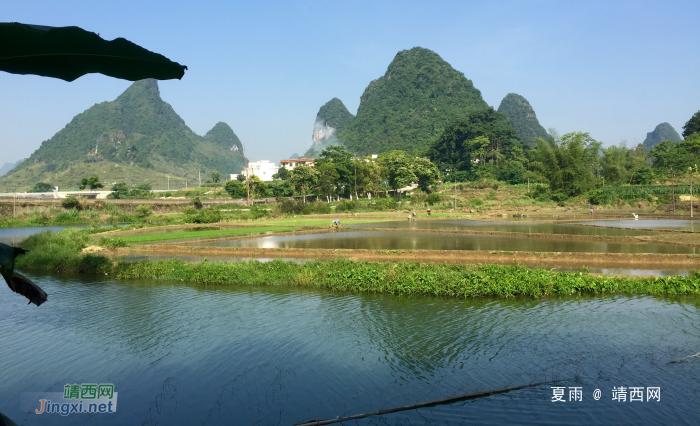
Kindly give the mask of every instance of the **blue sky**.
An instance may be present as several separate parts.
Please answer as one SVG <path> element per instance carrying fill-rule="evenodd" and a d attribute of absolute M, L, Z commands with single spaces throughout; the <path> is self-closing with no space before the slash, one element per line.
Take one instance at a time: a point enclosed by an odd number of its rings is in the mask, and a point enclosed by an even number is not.
<path fill-rule="evenodd" d="M 301 154 L 310 146 L 314 119 L 319 107 L 335 96 L 341 99 L 352 113 L 356 112 L 362 92 L 371 80 L 381 77 L 397 51 L 419 46 L 433 50 L 473 82 L 489 105 L 496 107 L 507 93 L 515 92 L 530 100 L 544 128 L 555 127 L 559 132 L 586 131 L 606 145 L 628 140 L 628 146 L 641 142 L 660 122 L 668 121 L 680 134 L 682 125 L 700 108 L 700 26 L 700 1 L 639 1 L 478 1 L 305 1 L 301 2 L 171 1 L 42 1 L 0 2 L 0 20 L 55 26 L 76 25 L 98 33 L 105 39 L 123 37 L 190 67 L 182 81 L 161 81 L 161 95 L 197 134 L 205 134 L 218 120 L 228 123 L 247 146 L 249 158 L 278 161 L 296 152 Z M 115 99 L 131 83 L 98 75 L 87 75 L 71 83 L 35 76 L 21 76 L 0 72 L 0 117 L 0 164 L 26 157 L 81 112 L 96 103 Z"/>

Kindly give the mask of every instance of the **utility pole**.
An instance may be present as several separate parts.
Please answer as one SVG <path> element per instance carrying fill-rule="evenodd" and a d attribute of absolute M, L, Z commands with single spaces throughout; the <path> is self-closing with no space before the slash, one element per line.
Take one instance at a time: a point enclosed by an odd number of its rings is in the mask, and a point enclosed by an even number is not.
<path fill-rule="evenodd" d="M 167 188 L 169 192 L 169 176 L 167 177 L 168 181 Z"/>
<path fill-rule="evenodd" d="M 530 190 L 530 185 L 529 178 L 528 176 L 527 185 L 527 191 L 529 194 Z"/>
<path fill-rule="evenodd" d="M 677 214 L 676 213 L 675 196 L 675 184 L 673 168 L 671 166 L 672 180 L 672 199 L 673 211 L 673 215 Z"/>
<path fill-rule="evenodd" d="M 454 210 L 456 214 L 456 212 L 456 179 L 456 174 L 454 174 Z"/>
<path fill-rule="evenodd" d="M 199 187 L 201 187 L 201 170 L 198 170 L 199 178 Z"/>
<path fill-rule="evenodd" d="M 246 204 L 248 206 L 250 206 L 250 187 L 249 182 L 248 163 L 247 158 L 245 154 L 245 142 L 243 146 L 244 147 L 243 151 L 244 163 L 246 178 L 247 197 Z"/>
<path fill-rule="evenodd" d="M 354 168 L 354 172 L 355 198 L 355 214 L 357 214 L 358 201 L 357 184 L 357 171 L 356 164 L 357 159 L 353 157 Z"/>
<path fill-rule="evenodd" d="M 692 174 L 692 170 L 691 168 L 690 179 L 690 211 L 691 219 L 693 216 L 693 189 Z"/>

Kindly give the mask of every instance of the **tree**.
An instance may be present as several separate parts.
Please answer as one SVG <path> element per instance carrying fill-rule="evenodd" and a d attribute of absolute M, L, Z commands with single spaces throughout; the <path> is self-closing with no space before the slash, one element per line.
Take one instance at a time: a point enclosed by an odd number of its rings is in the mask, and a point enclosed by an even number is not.
<path fill-rule="evenodd" d="M 34 185 L 30 192 L 36 192 L 34 193 L 41 192 L 49 192 L 54 190 L 54 186 L 48 183 L 44 182 L 39 182 Z"/>
<path fill-rule="evenodd" d="M 337 192 L 340 192 L 338 186 L 340 183 L 339 174 L 334 164 L 329 162 L 328 162 L 318 164 L 315 168 L 319 175 L 318 182 L 318 187 L 320 195 L 329 196 L 333 195 Z"/>
<path fill-rule="evenodd" d="M 413 173 L 416 178 L 416 182 L 421 189 L 426 192 L 430 192 L 430 187 L 434 185 L 438 182 L 439 172 L 436 165 L 426 158 L 417 157 L 412 162 L 412 167 Z"/>
<path fill-rule="evenodd" d="M 221 181 L 221 173 L 220 173 L 216 171 L 212 171 L 210 174 L 210 178 L 213 183 L 217 183 Z"/>
<path fill-rule="evenodd" d="M 354 183 L 354 174 L 353 155 L 342 146 L 332 146 L 323 150 L 319 156 L 315 164 L 316 168 L 320 175 L 321 182 L 324 186 L 326 191 L 330 190 L 330 192 L 323 192 L 324 195 L 330 195 L 334 193 L 338 193 L 347 194 L 351 193 Z"/>
<path fill-rule="evenodd" d="M 317 185 L 319 176 L 318 172 L 312 168 L 307 166 L 297 166 L 292 172 L 289 180 L 291 184 L 297 191 L 302 193 L 304 201 L 308 191 Z"/>
<path fill-rule="evenodd" d="M 417 178 L 413 171 L 412 162 L 413 159 L 404 151 L 396 150 L 385 153 L 379 155 L 378 161 L 382 169 L 382 176 L 387 181 L 390 188 L 396 190 L 408 186 L 417 181 Z"/>
<path fill-rule="evenodd" d="M 238 180 L 231 180 L 226 182 L 224 188 L 231 197 L 235 199 L 245 198 L 247 195 L 246 185 Z"/>
<path fill-rule="evenodd" d="M 683 127 L 684 131 L 683 132 L 683 137 L 686 138 L 695 133 L 700 133 L 700 111 L 698 111 L 689 119 Z"/>
<path fill-rule="evenodd" d="M 282 180 L 286 180 L 289 179 L 290 173 L 288 169 L 284 167 L 280 167 L 275 175 L 273 175 L 273 178 Z"/>
<path fill-rule="evenodd" d="M 103 188 L 103 184 L 99 182 L 99 178 L 96 176 L 91 176 L 93 177 L 83 178 L 79 187 L 81 191 L 82 190 L 86 189 L 92 190 L 100 188 Z"/>
<path fill-rule="evenodd" d="M 266 183 L 262 181 L 259 177 L 255 175 L 251 175 L 249 179 L 250 193 L 253 197 L 267 197 L 267 187 Z"/>
<path fill-rule="evenodd" d="M 673 167 L 677 172 L 700 162 L 700 133 L 694 133 L 687 137 L 684 141 L 678 142 L 664 141 L 660 144 L 654 146 L 648 155 L 652 160 L 653 168 L 667 170 Z"/>
<path fill-rule="evenodd" d="M 505 116 L 499 113 L 492 108 L 471 112 L 467 117 L 448 126 L 441 136 L 433 143 L 428 152 L 429 157 L 442 170 L 449 169 L 466 172 L 469 179 L 474 179 L 487 176 L 497 177 L 499 168 L 505 166 L 508 160 L 512 158 L 516 148 L 522 148 L 522 143 L 518 138 L 517 133 L 512 124 Z"/>
<path fill-rule="evenodd" d="M 571 196 L 576 196 L 593 188 L 595 183 L 593 164 L 597 161 L 601 143 L 591 138 L 588 133 L 578 132 L 571 132 L 559 138 L 555 136 L 552 140 L 536 139 L 537 146 L 531 150 L 531 166 L 549 183 L 555 199 L 559 201 Z"/>
<path fill-rule="evenodd" d="M 127 184 L 122 182 L 123 183 L 118 183 L 114 184 L 111 189 L 112 191 L 113 192 L 109 195 L 113 198 L 117 199 L 121 199 L 128 198 L 130 193 L 130 189 Z"/>

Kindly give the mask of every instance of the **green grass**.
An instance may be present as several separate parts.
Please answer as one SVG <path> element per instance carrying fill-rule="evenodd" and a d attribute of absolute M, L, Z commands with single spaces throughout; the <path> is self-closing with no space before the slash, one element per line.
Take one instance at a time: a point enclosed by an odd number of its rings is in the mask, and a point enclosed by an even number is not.
<path fill-rule="evenodd" d="M 68 229 L 54 234 L 48 232 L 28 237 L 23 246 L 31 252 L 16 259 L 17 269 L 40 270 L 54 272 L 75 272 L 109 274 L 121 280 L 138 279 L 181 281 L 210 285 L 296 286 L 354 292 L 387 293 L 401 295 L 434 295 L 460 297 L 542 297 L 577 294 L 650 294 L 661 295 L 684 294 L 700 295 L 700 271 L 688 276 L 674 276 L 654 278 L 640 278 L 594 275 L 583 272 L 558 272 L 521 266 L 441 264 L 405 261 L 374 262 L 345 260 L 311 261 L 300 264 L 292 261 L 276 260 L 264 263 L 252 260 L 248 262 L 204 262 L 191 263 L 175 260 L 129 262 L 125 261 L 114 263 L 109 258 L 98 255 L 82 255 L 79 251 L 89 243 L 91 230 Z"/>
<path fill-rule="evenodd" d="M 201 238 L 213 238 L 249 234 L 269 232 L 282 232 L 299 230 L 293 227 L 269 226 L 267 227 L 256 227 L 214 230 L 194 231 L 189 231 L 176 233 L 124 236 L 118 238 L 128 243 L 138 243 L 160 241 Z"/>
<path fill-rule="evenodd" d="M 346 260 L 313 261 L 300 264 L 291 261 L 277 260 L 263 263 L 258 261 L 240 262 L 210 262 L 186 263 L 177 259 L 152 262 L 120 263 L 114 270 L 118 279 L 134 279 L 139 278 L 182 281 L 213 285 L 293 286 L 323 288 L 341 291 L 383 293 L 403 295 L 433 295 L 463 297 L 513 297 L 517 296 L 544 297 L 555 295 L 588 293 L 599 294 L 632 293 L 661 294 L 700 294 L 700 275 L 653 278 L 643 278 L 608 277 L 578 272 L 557 272 L 520 266 L 428 264 L 419 262 L 366 262 Z"/>

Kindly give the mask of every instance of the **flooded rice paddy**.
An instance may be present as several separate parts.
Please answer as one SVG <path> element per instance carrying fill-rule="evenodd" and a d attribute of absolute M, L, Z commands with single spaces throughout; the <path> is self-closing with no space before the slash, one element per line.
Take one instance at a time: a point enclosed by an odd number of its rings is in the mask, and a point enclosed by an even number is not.
<path fill-rule="evenodd" d="M 559 234 L 579 235 L 590 236 L 594 235 L 609 236 L 628 236 L 655 235 L 652 231 L 625 229 L 616 229 L 592 227 L 579 224 L 535 223 L 520 223 L 490 222 L 470 220 L 409 220 L 404 221 L 397 221 L 374 223 L 351 224 L 347 226 L 354 228 L 383 228 L 433 230 L 464 230 L 532 233 Z"/>
<path fill-rule="evenodd" d="M 484 298 L 463 300 L 445 298 L 336 293 L 285 288 L 205 287 L 174 283 L 30 275 L 50 296 L 42 307 L 27 306 L 25 299 L 8 291 L 0 291 L 0 357 L 3 375 L 0 390 L 0 410 L 21 425 L 99 424 L 104 425 L 173 425 L 284 424 L 361 413 L 461 394 L 556 379 L 561 382 L 465 402 L 404 412 L 343 423 L 348 425 L 407 424 L 695 424 L 700 416 L 700 358 L 671 363 L 700 351 L 700 297 L 568 297 L 537 300 L 522 298 L 502 300 Z M 20 401 L 29 392 L 62 391 L 65 383 L 113 383 L 118 394 L 118 412 L 111 414 L 36 415 Z M 620 387 L 660 387 L 660 401 L 625 402 L 612 400 L 612 389 Z M 553 386 L 565 386 L 564 402 L 552 403 Z M 581 389 L 582 401 L 568 401 L 569 389 Z M 593 398 L 595 389 L 602 391 L 600 401 Z"/>
<path fill-rule="evenodd" d="M 379 250 L 480 250 L 553 252 L 634 253 L 694 254 L 700 252 L 698 248 L 666 244 L 647 243 L 643 244 L 570 240 L 564 239 L 543 239 L 497 235 L 442 233 L 433 233 L 402 231 L 345 231 L 310 234 L 269 236 L 245 239 L 212 241 L 189 244 L 193 246 L 225 247 L 318 249 L 356 249 Z"/>
<path fill-rule="evenodd" d="M 678 230 L 696 232 L 700 232 L 700 221 L 695 220 L 657 219 L 655 220 L 612 220 L 596 221 L 582 222 L 582 224 L 609 227 L 637 229 L 650 229 L 673 230 Z"/>

